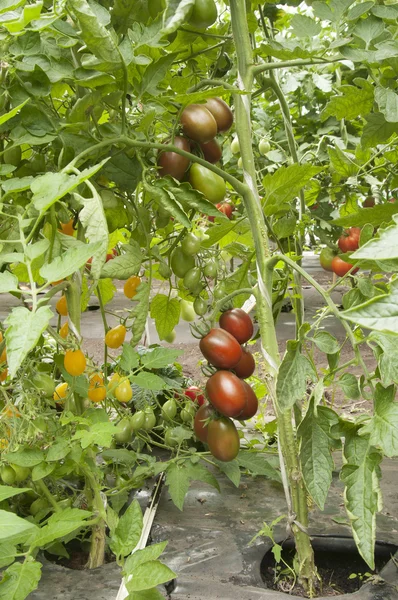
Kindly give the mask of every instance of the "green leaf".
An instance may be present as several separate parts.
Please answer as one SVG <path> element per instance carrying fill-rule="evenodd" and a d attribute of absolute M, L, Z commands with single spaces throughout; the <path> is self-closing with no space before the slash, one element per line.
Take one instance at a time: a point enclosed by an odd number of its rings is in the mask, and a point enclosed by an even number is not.
<path fill-rule="evenodd" d="M 377 87 L 375 93 L 375 99 L 378 104 L 380 112 L 384 115 L 386 122 L 391 123 L 398 123 L 398 95 L 392 90 L 388 88 Z"/>
<path fill-rule="evenodd" d="M 139 504 L 137 500 L 134 500 L 129 506 L 123 515 L 120 517 L 118 525 L 114 533 L 111 538 L 110 546 L 113 552 L 119 556 L 127 556 L 135 549 L 140 539 L 143 525 L 142 512 Z M 154 586 L 153 582 L 150 587 Z"/>
<path fill-rule="evenodd" d="M 175 463 L 169 464 L 166 474 L 166 484 L 168 487 L 170 496 L 175 505 L 182 511 L 186 494 L 188 492 L 190 480 L 189 471 L 185 465 L 178 465 Z"/>
<path fill-rule="evenodd" d="M 8 327 L 5 333 L 7 348 L 7 357 L 9 373 L 12 378 L 15 376 L 22 363 L 30 351 L 35 348 L 42 333 L 46 330 L 53 315 L 51 308 L 47 306 L 39 308 L 34 312 L 24 307 L 18 306 L 12 309 L 5 321 Z"/>
<path fill-rule="evenodd" d="M 341 312 L 341 317 L 362 327 L 386 333 L 398 334 L 398 280 L 391 282 L 390 295 L 377 296 L 368 300 L 362 304 Z"/>
<path fill-rule="evenodd" d="M 331 163 L 332 170 L 333 170 L 340 175 L 347 178 L 357 174 L 359 169 L 359 165 L 355 162 L 353 157 L 345 152 L 343 152 L 336 144 L 335 148 L 328 148 L 328 152 Z"/>
<path fill-rule="evenodd" d="M 44 453 L 39 450 L 31 448 L 27 448 L 6 454 L 5 457 L 8 463 L 15 464 L 19 466 L 31 468 L 41 463 L 44 459 Z"/>
<path fill-rule="evenodd" d="M 10 111 L 0 116 L 0 125 L 1 125 L 16 116 L 21 109 L 29 102 L 30 98 L 29 98 Z M 1 10 L 0 8 L 1 12 L 3 12 L 2 8 Z"/>
<path fill-rule="evenodd" d="M 9 486 L 4 485 L 0 485 L 0 502 L 7 499 L 8 498 L 18 495 L 27 491 L 31 488 L 16 488 Z"/>
<path fill-rule="evenodd" d="M 366 115 L 372 110 L 374 98 L 374 88 L 370 83 L 360 79 L 359 83 L 361 87 L 346 85 L 340 87 L 341 95 L 333 97 L 328 103 L 326 107 L 321 114 L 321 120 L 324 121 L 332 116 L 339 120 L 345 119 L 352 120 L 362 115 Z"/>
<path fill-rule="evenodd" d="M 122 353 L 120 357 L 120 363 L 119 363 L 121 367 L 124 371 L 129 372 L 135 369 L 139 366 L 139 361 L 140 357 L 138 353 L 128 343 L 124 343 Z"/>
<path fill-rule="evenodd" d="M 280 482 L 281 478 L 279 472 L 265 457 L 256 452 L 245 451 L 241 450 L 236 459 L 239 466 L 247 470 L 255 475 L 261 475 Z"/>
<path fill-rule="evenodd" d="M 130 311 L 129 315 L 129 319 L 135 318 L 131 328 L 132 337 L 130 342 L 132 346 L 135 346 L 141 339 L 144 332 L 149 312 L 151 287 L 148 282 L 141 282 L 137 289 L 137 293 L 132 299 L 132 303 L 133 307 Z"/>
<path fill-rule="evenodd" d="M 398 234 L 398 215 L 393 215 L 394 224 L 384 229 L 380 229 L 376 238 L 370 240 L 351 255 L 352 258 L 358 260 L 362 259 L 383 261 L 381 260 L 390 260 L 398 258 L 398 248 L 396 242 Z"/>
<path fill-rule="evenodd" d="M 170 364 L 175 362 L 177 358 L 183 354 L 182 350 L 171 349 L 159 347 L 155 348 L 152 348 L 141 357 L 141 362 L 144 367 L 148 369 L 158 369 L 169 366 Z"/>
<path fill-rule="evenodd" d="M 14 291 L 16 292 L 20 291 L 18 287 L 18 278 L 10 272 L 6 271 L 0 274 L 0 293 L 6 293 Z"/>
<path fill-rule="evenodd" d="M 174 218 L 186 228 L 191 230 L 191 223 L 186 214 L 177 200 L 173 192 L 168 188 L 163 187 L 164 186 L 164 180 L 160 180 L 157 186 L 147 186 L 148 191 L 154 198 L 160 206 L 170 213 L 170 215 Z"/>
<path fill-rule="evenodd" d="M 135 592 L 131 592 L 126 599 L 127 600 L 164 600 L 164 596 L 156 589 L 158 588 L 151 588 L 151 589 L 140 591 Z"/>
<path fill-rule="evenodd" d="M 112 260 L 103 265 L 101 272 L 101 278 L 108 278 L 126 280 L 133 275 L 138 273 L 142 263 L 142 257 L 141 250 L 137 242 L 131 240 L 129 244 L 125 244 L 120 248 L 123 252 L 121 255 L 116 257 Z"/>
<path fill-rule="evenodd" d="M 383 352 L 377 351 L 375 353 L 378 358 L 378 363 L 380 374 L 381 382 L 384 386 L 388 386 L 393 383 L 398 383 L 398 362 L 397 339 L 394 335 L 384 334 L 376 332 L 371 332 L 368 342 L 370 346 L 374 341 Z"/>
<path fill-rule="evenodd" d="M 398 404 L 395 400 L 395 394 L 396 390 L 394 384 L 385 389 L 379 382 L 376 386 L 374 401 L 374 415 L 366 425 L 359 430 L 359 435 L 368 435 L 370 444 L 381 449 L 386 456 L 393 457 L 398 455 Z"/>
<path fill-rule="evenodd" d="M 220 487 L 218 482 L 214 475 L 201 463 L 199 462 L 195 464 L 191 463 L 188 463 L 187 468 L 188 468 L 189 476 L 191 481 L 199 481 L 204 482 L 210 485 L 219 491 L 220 491 Z"/>
<path fill-rule="evenodd" d="M 55 470 L 56 466 L 55 464 L 50 464 L 46 462 L 43 462 L 38 465 L 34 466 L 32 470 L 32 481 L 37 481 L 46 477 L 50 474 Z"/>
<path fill-rule="evenodd" d="M 310 361 L 296 349 L 289 349 L 285 355 L 279 369 L 276 389 L 278 405 L 281 411 L 290 409 L 296 401 L 304 398 L 306 392 L 308 379 L 314 380 L 316 375 Z"/>
<path fill-rule="evenodd" d="M 307 17 L 303 15 L 295 14 L 292 18 L 290 23 L 293 29 L 294 33 L 297 37 L 306 38 L 312 38 L 316 36 L 320 33 L 321 29 L 321 25 L 311 18 Z"/>
<path fill-rule="evenodd" d="M 220 242 L 225 237 L 232 232 L 236 235 L 236 239 L 242 238 L 240 237 L 251 230 L 247 223 L 239 223 L 236 221 L 229 221 L 219 224 L 221 225 L 216 225 L 207 230 L 206 232 L 210 239 L 202 241 L 202 248 L 209 248 L 218 242 Z"/>
<path fill-rule="evenodd" d="M 371 224 L 374 226 L 378 226 L 385 222 L 390 222 L 394 214 L 398 213 L 398 204 L 390 203 L 377 205 L 371 208 L 363 208 L 354 213 L 349 214 L 343 217 L 337 218 L 330 222 L 333 224 L 347 228 L 350 227 L 362 227 L 367 224 Z"/>
<path fill-rule="evenodd" d="M 299 195 L 300 190 L 308 184 L 315 175 L 322 171 L 322 168 L 314 167 L 308 164 L 304 165 L 293 164 L 286 167 L 280 167 L 275 173 L 266 175 L 263 180 L 263 184 L 265 192 L 265 211 L 267 215 L 273 214 L 276 207 L 279 211 L 280 204 L 289 202 Z"/>
<path fill-rule="evenodd" d="M 23 562 L 16 562 L 9 567 L 3 574 L 3 578 L 0 583 L 0 600 L 24 600 L 37 588 L 41 575 L 42 564 L 34 560 L 30 557 Z"/>
<path fill-rule="evenodd" d="M 365 19 L 361 19 L 356 25 L 352 33 L 364 41 L 366 45 L 366 49 L 368 49 L 370 42 L 380 36 L 384 31 L 384 25 L 383 21 L 375 17 L 369 16 Z"/>
<path fill-rule="evenodd" d="M 9 543 L 0 544 L 0 569 L 2 569 L 15 561 L 15 556 L 18 552 L 17 547 Z M 0 590 L 1 588 L 1 582 L 0 584 Z"/>
<path fill-rule="evenodd" d="M 103 459 L 109 461 L 113 462 L 116 464 L 124 464 L 130 466 L 134 465 L 137 460 L 137 455 L 134 451 L 128 450 L 124 448 L 120 448 L 116 449 L 103 450 L 102 455 Z"/>
<path fill-rule="evenodd" d="M 168 542 L 166 541 L 158 544 L 154 544 L 140 550 L 136 550 L 132 555 L 127 558 L 125 563 L 123 571 L 124 575 L 134 575 L 134 572 L 137 567 L 149 561 L 157 560 L 161 555 L 164 551 L 166 547 Z"/>
<path fill-rule="evenodd" d="M 223 462 L 213 459 L 213 460 L 217 465 L 222 472 L 226 475 L 235 486 L 235 487 L 239 487 L 241 478 L 241 473 L 237 459 L 229 462 Z"/>
<path fill-rule="evenodd" d="M 59 280 L 67 277 L 78 270 L 85 265 L 88 260 L 101 249 L 101 242 L 97 242 L 92 244 L 87 244 L 76 242 L 62 254 L 56 257 L 53 261 L 42 266 L 39 272 L 44 279 L 50 282 Z"/>
<path fill-rule="evenodd" d="M 68 455 L 71 450 L 70 444 L 69 440 L 61 440 L 61 441 L 52 445 L 49 449 L 46 458 L 46 462 L 58 461 L 64 458 Z"/>
<path fill-rule="evenodd" d="M 168 189 L 173 195 L 176 200 L 182 205 L 190 209 L 195 209 L 197 212 L 223 219 L 227 218 L 210 202 L 206 198 L 202 193 L 195 190 L 187 183 L 181 183 L 178 188 L 176 187 L 168 187 Z"/>
<path fill-rule="evenodd" d="M 168 0 L 166 10 L 163 17 L 163 23 L 162 34 L 167 35 L 172 33 L 178 29 L 181 25 L 185 24 L 188 17 L 195 2 L 195 0 Z"/>
<path fill-rule="evenodd" d="M 363 129 L 361 140 L 361 143 L 364 148 L 369 148 L 374 147 L 381 143 L 388 141 L 394 133 L 398 133 L 398 124 L 394 123 L 388 123 L 382 113 L 372 113 L 365 116 L 367 122 Z"/>
<path fill-rule="evenodd" d="M 94 253 L 90 273 L 91 277 L 95 280 L 99 279 L 102 267 L 105 263 L 109 239 L 108 226 L 101 198 L 98 193 L 94 188 L 90 188 L 93 196 L 84 198 L 75 194 L 75 198 L 78 198 L 83 207 L 79 214 L 79 218 L 85 229 L 85 236 L 90 244 L 98 243 L 98 248 Z"/>
<path fill-rule="evenodd" d="M 154 96 L 160 93 L 161 89 L 157 87 L 159 83 L 161 83 L 176 58 L 177 54 L 170 53 L 170 54 L 161 57 L 148 66 L 144 72 L 140 88 L 140 96 L 147 94 Z"/>
<path fill-rule="evenodd" d="M 75 508 L 67 508 L 59 512 L 53 513 L 48 520 L 46 525 L 39 530 L 35 537 L 30 540 L 31 547 L 40 548 L 44 547 L 57 539 L 60 539 L 85 526 L 85 520 L 89 518 L 92 513 Z"/>
<path fill-rule="evenodd" d="M 163 340 L 174 328 L 178 324 L 180 316 L 180 304 L 177 298 L 170 298 L 163 294 L 158 294 L 151 300 L 150 316 L 154 318 L 156 327 L 160 340 Z"/>
<path fill-rule="evenodd" d="M 339 422 L 338 416 L 333 410 L 319 405 L 316 410 L 312 399 L 307 412 L 298 429 L 298 435 L 301 441 L 300 450 L 300 456 L 305 484 L 310 495 L 321 510 L 323 510 L 328 493 L 332 480 L 332 472 L 334 467 L 334 463 L 332 457 L 332 450 L 335 445 L 335 441 L 331 434 L 331 428 Z"/>
<path fill-rule="evenodd" d="M 326 331 L 317 331 L 313 337 L 308 339 L 314 342 L 317 347 L 323 352 L 327 354 L 334 354 L 340 351 L 340 346 L 337 340 L 333 335 Z"/>
<path fill-rule="evenodd" d="M 339 378 L 338 382 L 344 393 L 347 398 L 354 400 L 358 400 L 360 397 L 360 392 L 358 379 L 354 375 L 349 373 L 345 373 Z"/>
<path fill-rule="evenodd" d="M 0 540 L 3 540 L 24 533 L 28 535 L 30 531 L 36 529 L 36 525 L 26 520 L 19 517 L 13 513 L 8 511 L 0 510 Z"/>
<path fill-rule="evenodd" d="M 150 561 L 137 567 L 131 579 L 126 581 L 126 586 L 128 591 L 131 592 L 151 589 L 155 586 L 168 582 L 175 578 L 176 574 L 170 569 L 159 561 Z"/>
<path fill-rule="evenodd" d="M 164 380 L 156 374 L 146 372 L 142 372 L 130 378 L 131 383 L 136 385 L 143 389 L 148 390 L 159 391 L 165 388 L 166 384 Z"/>
<path fill-rule="evenodd" d="M 103 447 L 110 447 L 112 444 L 112 439 L 116 431 L 116 428 L 114 424 L 109 422 L 103 423 L 96 423 L 87 430 L 77 430 L 72 439 L 76 439 L 80 440 L 81 447 L 84 449 L 94 444 Z"/>
<path fill-rule="evenodd" d="M 274 223 L 273 230 L 275 234 L 279 239 L 283 239 L 293 235 L 297 224 L 297 217 L 293 215 L 289 215 L 283 217 Z"/>

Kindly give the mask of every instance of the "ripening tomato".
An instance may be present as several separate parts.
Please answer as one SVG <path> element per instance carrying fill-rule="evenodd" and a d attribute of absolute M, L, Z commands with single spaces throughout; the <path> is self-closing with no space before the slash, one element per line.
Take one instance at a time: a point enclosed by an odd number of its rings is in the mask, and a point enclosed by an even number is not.
<path fill-rule="evenodd" d="M 217 8 L 214 0 L 195 0 L 192 11 L 190 13 L 188 21 L 189 25 L 197 29 L 205 29 L 211 26 L 216 20 L 218 15 Z"/>
<path fill-rule="evenodd" d="M 338 245 L 341 251 L 344 253 L 357 250 L 359 247 L 359 241 L 360 237 L 361 229 L 357 227 L 352 227 L 348 230 L 344 231 L 343 235 L 338 239 Z"/>
<path fill-rule="evenodd" d="M 228 202 L 217 203 L 216 207 L 219 211 L 227 216 L 228 219 L 232 219 L 232 215 L 234 210 L 234 205 Z"/>
<path fill-rule="evenodd" d="M 126 327 L 121 324 L 109 330 L 106 334 L 105 338 L 105 342 L 106 346 L 112 349 L 116 349 L 120 347 L 123 343 L 125 339 L 126 333 Z"/>
<path fill-rule="evenodd" d="M 141 281 L 140 277 L 139 277 L 135 275 L 130 277 L 126 280 L 126 281 L 124 285 L 124 294 L 127 298 L 131 299 L 136 295 L 138 286 L 140 285 Z"/>
<path fill-rule="evenodd" d="M 255 361 L 252 353 L 244 348 L 242 348 L 242 356 L 240 360 L 237 365 L 233 369 L 236 375 L 241 379 L 245 379 L 249 377 L 254 373 L 255 369 Z"/>
<path fill-rule="evenodd" d="M 95 374 L 90 377 L 89 382 L 88 397 L 92 402 L 97 403 L 102 402 L 105 398 L 107 393 L 103 378 L 101 374 Z"/>
<path fill-rule="evenodd" d="M 224 417 L 219 419 L 215 419 L 210 422 L 208 428 L 208 434 L 207 441 L 211 454 L 218 460 L 225 462 L 235 459 L 239 452 L 240 446 L 240 441 L 237 429 L 231 419 Z"/>
<path fill-rule="evenodd" d="M 212 164 L 216 163 L 221 159 L 222 155 L 222 150 L 219 144 L 216 139 L 214 139 L 199 145 L 203 153 L 204 159 Z"/>
<path fill-rule="evenodd" d="M 208 362 L 218 368 L 225 369 L 232 369 L 237 365 L 242 356 L 242 351 L 241 347 L 235 338 L 229 333 L 222 329 L 212 329 L 205 337 L 201 339 L 199 344 L 201 352 Z"/>
<path fill-rule="evenodd" d="M 175 341 L 176 337 L 176 332 L 174 328 L 171 332 L 163 337 L 163 340 L 168 343 L 172 343 Z"/>
<path fill-rule="evenodd" d="M 68 310 L 66 296 L 62 295 L 60 299 L 57 302 L 55 307 L 58 314 L 62 316 L 67 316 L 68 314 Z"/>
<path fill-rule="evenodd" d="M 60 231 L 64 234 L 69 236 L 73 236 L 75 232 L 73 225 L 74 225 L 74 219 L 72 218 L 71 220 L 66 223 L 60 223 L 61 227 Z"/>
<path fill-rule="evenodd" d="M 320 263 L 323 269 L 330 272 L 333 272 L 332 265 L 333 258 L 337 255 L 335 253 L 330 247 L 326 247 L 321 250 L 320 257 Z"/>
<path fill-rule="evenodd" d="M 116 371 L 110 378 L 108 384 L 108 391 L 111 396 L 114 396 L 114 392 L 121 379 L 121 376 Z"/>
<path fill-rule="evenodd" d="M 221 202 L 224 198 L 226 194 L 226 185 L 223 178 L 209 169 L 195 162 L 191 167 L 189 174 L 189 181 L 192 187 L 203 194 L 207 200 L 214 204 Z"/>
<path fill-rule="evenodd" d="M 207 396 L 215 409 L 223 415 L 229 417 L 238 417 L 246 407 L 247 399 L 246 389 L 243 384 L 244 382 L 235 375 L 229 371 L 220 370 L 215 373 L 207 380 L 206 387 Z"/>
<path fill-rule="evenodd" d="M 75 350 L 67 350 L 64 357 L 64 367 L 67 372 L 72 376 L 78 376 L 82 374 L 85 370 L 86 366 L 86 359 L 84 353 L 79 349 Z"/>
<path fill-rule="evenodd" d="M 8 374 L 8 369 L 6 368 L 2 370 L 0 368 L 0 382 L 4 382 L 7 378 Z"/>
<path fill-rule="evenodd" d="M 243 344 L 250 340 L 253 335 L 253 324 L 249 315 L 243 310 L 239 308 L 234 308 L 223 313 L 219 320 L 220 327 L 228 332 L 237 339 L 240 344 Z"/>
<path fill-rule="evenodd" d="M 66 339 L 69 333 L 69 327 L 68 322 L 65 322 L 62 326 L 59 331 L 59 335 L 64 339 Z"/>
<path fill-rule="evenodd" d="M 375 200 L 373 197 L 370 197 L 366 198 L 362 205 L 363 208 L 370 208 L 375 206 Z"/>
<path fill-rule="evenodd" d="M 204 105 L 196 104 L 190 104 L 183 111 L 180 119 L 183 131 L 191 139 L 200 143 L 206 143 L 213 139 L 217 133 L 217 122 L 211 113 Z"/>
<path fill-rule="evenodd" d="M 333 259 L 331 264 L 333 272 L 340 277 L 342 277 L 348 273 L 353 266 L 353 265 L 343 260 L 338 256 L 335 256 Z M 356 268 L 352 271 L 352 275 L 356 273 L 356 272 L 360 269 Z"/>
<path fill-rule="evenodd" d="M 203 406 L 205 403 L 205 397 L 203 394 L 203 390 L 200 388 L 196 386 L 190 386 L 190 387 L 184 390 L 184 395 L 188 398 L 189 398 L 194 402 L 196 402 L 199 406 Z"/>
<path fill-rule="evenodd" d="M 193 256 L 188 255 L 183 252 L 182 248 L 178 247 L 172 253 L 170 262 L 171 268 L 174 274 L 178 277 L 183 278 L 187 272 L 195 267 L 195 260 Z"/>
<path fill-rule="evenodd" d="M 213 417 L 215 413 L 213 407 L 209 404 L 205 404 L 200 407 L 196 413 L 194 420 L 194 431 L 197 438 L 201 441 L 205 443 L 207 442 L 208 432 L 208 426 L 205 422 Z"/>
<path fill-rule="evenodd" d="M 53 399 L 58 403 L 62 402 L 66 397 L 69 391 L 69 387 L 67 383 L 66 382 L 62 382 L 56 386 L 53 396 Z"/>
<path fill-rule="evenodd" d="M 258 401 L 257 397 L 255 393 L 251 387 L 247 382 L 243 381 L 244 386 L 246 391 L 247 401 L 246 405 L 242 412 L 237 418 L 237 419 L 241 421 L 249 419 L 253 417 L 257 413 L 258 407 Z"/>
<path fill-rule="evenodd" d="M 117 426 L 117 430 L 115 434 L 115 441 L 119 444 L 123 444 L 131 442 L 133 432 L 130 421 L 127 417 L 126 417 L 121 420 Z"/>
<path fill-rule="evenodd" d="M 173 152 L 160 152 L 157 162 L 160 176 L 163 177 L 170 175 L 178 181 L 182 180 L 189 166 L 190 162 L 189 158 L 184 157 L 177 153 Z M 181 136 L 175 136 L 173 145 L 182 150 L 190 153 L 190 143 L 188 139 Z"/>
<path fill-rule="evenodd" d="M 204 106 L 210 111 L 217 123 L 217 128 L 218 132 L 224 132 L 228 131 L 231 127 L 234 119 L 233 114 L 229 106 L 225 101 L 218 97 L 214 97 L 207 100 Z"/>
<path fill-rule="evenodd" d="M 14 470 L 11 466 L 7 465 L 5 465 L 1 467 L 0 472 L 0 477 L 3 482 L 7 485 L 13 485 L 15 482 L 16 478 L 16 474 Z"/>
<path fill-rule="evenodd" d="M 133 391 L 130 383 L 128 378 L 123 378 L 117 386 L 114 391 L 114 395 L 119 402 L 126 403 L 132 399 L 133 395 Z"/>

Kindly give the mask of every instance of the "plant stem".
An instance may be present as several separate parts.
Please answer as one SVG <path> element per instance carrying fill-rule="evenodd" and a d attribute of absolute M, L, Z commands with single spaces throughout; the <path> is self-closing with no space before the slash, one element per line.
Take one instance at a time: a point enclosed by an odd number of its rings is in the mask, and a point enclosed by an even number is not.
<path fill-rule="evenodd" d="M 43 480 L 38 480 L 36 483 L 37 486 L 48 501 L 54 509 L 55 512 L 59 512 L 62 510 L 61 509 L 53 496 L 46 485 Z"/>

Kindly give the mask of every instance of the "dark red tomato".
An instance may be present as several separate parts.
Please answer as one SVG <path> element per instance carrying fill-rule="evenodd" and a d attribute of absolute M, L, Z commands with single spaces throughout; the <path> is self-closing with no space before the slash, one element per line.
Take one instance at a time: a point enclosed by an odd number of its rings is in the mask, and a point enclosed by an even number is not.
<path fill-rule="evenodd" d="M 223 418 L 213 420 L 209 423 L 207 441 L 211 454 L 218 460 L 225 462 L 235 459 L 239 452 L 240 446 L 240 441 L 237 429 L 232 421 L 228 418 Z"/>
<path fill-rule="evenodd" d="M 395 203 L 396 201 L 396 199 L 395 198 L 392 198 L 388 199 L 388 202 L 391 203 Z"/>
<path fill-rule="evenodd" d="M 239 308 L 235 308 L 227 311 L 222 314 L 219 321 L 220 327 L 230 333 L 241 344 L 245 343 L 250 340 L 253 335 L 253 324 L 251 318 L 246 312 Z"/>
<path fill-rule="evenodd" d="M 357 227 L 353 227 L 348 230 L 344 231 L 343 235 L 338 239 L 338 245 L 341 251 L 344 253 L 357 250 L 359 247 L 359 241 L 360 237 L 361 229 Z"/>
<path fill-rule="evenodd" d="M 251 418 L 257 413 L 258 407 L 258 400 L 255 393 L 251 387 L 247 382 L 243 382 L 246 391 L 247 397 L 247 402 L 246 406 L 241 414 L 239 415 L 238 420 L 243 421 L 241 420 L 246 420 Z"/>
<path fill-rule="evenodd" d="M 218 132 L 224 132 L 228 131 L 231 127 L 234 119 L 233 114 L 229 106 L 221 98 L 215 97 L 207 100 L 204 106 L 210 111 L 216 121 L 217 125 Z"/>
<path fill-rule="evenodd" d="M 241 359 L 242 353 L 241 347 L 235 338 L 229 333 L 221 329 L 212 329 L 205 337 L 201 339 L 199 344 L 201 352 L 208 362 L 218 368 L 225 369 L 230 369 L 235 367 Z"/>
<path fill-rule="evenodd" d="M 170 175 L 179 181 L 183 179 L 185 173 L 188 168 L 190 163 L 189 159 L 174 152 L 162 152 L 158 157 L 159 174 L 163 177 Z M 174 145 L 179 148 L 188 152 L 190 152 L 190 144 L 188 139 L 177 135 L 174 139 Z"/>
<path fill-rule="evenodd" d="M 222 150 L 216 139 L 213 139 L 206 143 L 199 144 L 203 153 L 204 159 L 213 164 L 217 163 L 221 159 L 222 155 Z"/>
<path fill-rule="evenodd" d="M 216 205 L 216 208 L 230 219 L 232 218 L 232 214 L 234 210 L 234 205 L 228 202 L 221 202 Z"/>
<path fill-rule="evenodd" d="M 109 252 L 106 256 L 106 262 L 108 262 L 113 259 L 117 256 L 118 256 L 117 250 L 115 248 L 113 249 L 112 250 L 110 254 Z"/>
<path fill-rule="evenodd" d="M 197 402 L 199 406 L 203 406 L 205 403 L 205 397 L 203 394 L 203 390 L 196 386 L 191 386 L 184 391 L 184 395 L 188 398 L 190 398 L 193 402 Z"/>
<path fill-rule="evenodd" d="M 333 272 L 339 276 L 339 277 L 343 277 L 353 266 L 353 265 L 343 260 L 338 256 L 335 256 L 331 264 Z M 352 271 L 352 274 L 355 274 L 358 270 L 358 268 L 357 268 Z"/>
<path fill-rule="evenodd" d="M 327 248 L 323 248 L 320 254 L 320 263 L 321 265 L 324 270 L 332 272 L 333 270 L 331 265 L 332 265 L 333 258 L 335 257 L 335 253 L 331 248 L 325 247 Z"/>
<path fill-rule="evenodd" d="M 200 143 L 206 143 L 213 139 L 217 133 L 217 123 L 211 112 L 203 105 L 195 104 L 190 104 L 183 111 L 180 119 L 184 133 L 190 138 Z"/>
<path fill-rule="evenodd" d="M 207 442 L 208 432 L 208 425 L 205 424 L 205 420 L 206 421 L 214 416 L 214 410 L 211 405 L 207 404 L 200 407 L 196 413 L 194 420 L 194 430 L 196 437 L 200 440 L 205 443 Z"/>
<path fill-rule="evenodd" d="M 370 197 L 366 198 L 362 205 L 363 208 L 374 207 L 375 205 L 375 200 L 373 197 Z"/>
<path fill-rule="evenodd" d="M 229 371 L 221 370 L 218 371 L 208 379 L 206 386 L 207 395 L 214 408 L 223 415 L 229 417 L 238 417 L 246 407 L 247 399 L 247 393 L 243 381 Z"/>
<path fill-rule="evenodd" d="M 242 379 L 248 378 L 254 373 L 255 367 L 255 361 L 253 356 L 251 352 L 243 348 L 242 351 L 242 356 L 238 364 L 234 367 L 234 371 L 237 376 Z"/>

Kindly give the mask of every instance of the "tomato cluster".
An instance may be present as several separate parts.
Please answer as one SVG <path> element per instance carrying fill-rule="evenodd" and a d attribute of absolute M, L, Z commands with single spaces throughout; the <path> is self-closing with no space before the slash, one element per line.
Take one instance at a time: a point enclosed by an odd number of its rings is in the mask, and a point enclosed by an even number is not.
<path fill-rule="evenodd" d="M 353 269 L 353 265 L 337 255 L 337 252 L 330 248 L 327 247 L 322 249 L 320 256 L 320 263 L 323 269 L 327 271 L 333 272 L 340 277 L 344 276 L 352 269 L 352 274 L 355 274 L 358 270 L 358 268 Z M 342 253 L 353 252 L 359 248 L 361 229 L 357 227 L 352 227 L 349 229 L 344 231 L 338 240 L 338 247 Z"/>
<path fill-rule="evenodd" d="M 195 416 L 194 429 L 197 436 L 200 440 L 208 444 L 210 451 L 217 460 L 226 461 L 233 460 L 238 454 L 240 445 L 238 432 L 231 418 L 241 421 L 251 418 L 256 414 L 258 407 L 258 400 L 251 386 L 244 380 L 252 375 L 255 369 L 255 360 L 250 351 L 242 345 L 247 343 L 253 336 L 253 324 L 248 314 L 240 308 L 228 310 L 222 314 L 219 320 L 220 328 L 211 329 L 208 334 L 201 339 L 200 348 L 203 355 L 212 366 L 218 369 L 215 373 L 210 376 L 206 385 L 206 392 L 209 403 L 201 406 Z"/>

